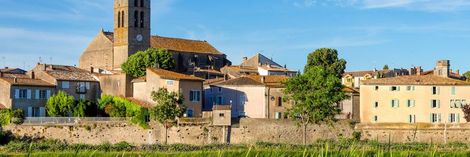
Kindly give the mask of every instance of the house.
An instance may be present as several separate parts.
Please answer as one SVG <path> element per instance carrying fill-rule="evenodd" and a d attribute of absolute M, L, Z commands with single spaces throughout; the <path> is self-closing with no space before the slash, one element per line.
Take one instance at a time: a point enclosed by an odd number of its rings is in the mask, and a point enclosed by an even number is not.
<path fill-rule="evenodd" d="M 350 119 L 355 121 L 358 122 L 360 121 L 360 96 L 359 91 L 353 88 L 347 87 L 346 86 L 343 90 L 345 93 L 349 98 L 345 100 L 344 100 L 338 104 L 338 108 L 342 111 L 341 112 L 336 118 L 341 119 Z"/>
<path fill-rule="evenodd" d="M 240 65 L 236 66 L 226 66 L 221 69 L 221 72 L 227 75 L 231 78 L 237 78 L 242 76 L 253 75 L 269 76 L 270 75 L 282 75 L 286 76 L 291 77 L 295 76 L 298 72 L 287 69 L 286 66 L 282 66 L 270 59 L 263 55 L 259 53 L 256 54 L 256 55 L 250 58 L 246 57 L 244 57 L 242 62 Z"/>
<path fill-rule="evenodd" d="M 25 117 L 46 117 L 46 112 L 45 107 L 48 99 L 55 90 L 55 85 L 42 80 L 38 79 L 33 76 L 29 76 L 22 74 L 10 75 L 6 75 L 2 72 L 0 72 L 0 109 L 4 108 L 13 109 L 21 109 L 25 112 Z"/>
<path fill-rule="evenodd" d="M 361 123 L 452 123 L 465 123 L 464 116 L 462 111 L 462 107 L 467 104 L 467 100 L 470 100 L 470 83 L 457 79 L 451 78 L 450 64 L 450 60 L 440 60 L 437 64 L 432 74 L 425 75 L 421 74 L 388 78 L 374 79 L 362 81 L 360 92 L 361 93 L 360 100 Z"/>
<path fill-rule="evenodd" d="M 214 83 L 209 85 L 204 89 L 205 99 L 205 108 L 211 108 L 215 105 L 227 105 L 231 106 L 231 117 L 236 118 L 241 117 L 258 118 L 281 119 L 285 118 L 286 107 L 290 107 L 291 103 L 282 101 L 283 95 L 282 89 L 283 91 L 282 81 L 283 81 L 289 78 L 286 76 L 276 76 L 278 75 L 262 76 L 257 75 L 255 76 L 244 76 L 237 78 Z"/>
<path fill-rule="evenodd" d="M 25 70 L 18 68 L 12 68 L 6 67 L 2 69 L 0 69 L 0 73 L 1 72 L 5 74 L 25 74 L 26 72 Z"/>
<path fill-rule="evenodd" d="M 101 94 L 98 78 L 93 75 L 91 71 L 89 71 L 72 66 L 61 65 L 43 64 L 36 64 L 38 65 L 26 74 L 32 76 L 36 78 L 51 84 L 55 85 L 55 91 L 63 91 L 72 96 L 77 100 L 89 100 L 95 102 L 100 98 Z"/>
<path fill-rule="evenodd" d="M 133 98 L 139 100 L 148 102 L 155 103 L 152 99 L 151 95 L 152 91 L 157 91 L 161 88 L 165 88 L 169 91 L 179 93 L 183 95 L 184 100 L 183 104 L 187 107 L 186 117 L 202 117 L 202 103 L 203 79 L 193 76 L 179 73 L 162 69 L 148 68 L 146 71 L 147 75 L 143 77 L 132 80 L 133 86 Z"/>
<path fill-rule="evenodd" d="M 376 69 L 368 71 L 359 71 L 345 72 L 343 75 L 342 80 L 342 84 L 348 87 L 355 88 L 357 89 L 360 88 L 360 82 L 364 80 L 394 77 L 398 76 L 409 75 L 411 70 L 412 71 L 414 70 L 416 73 L 417 71 L 422 72 L 422 71 L 421 67 L 415 67 L 417 68 L 413 68 L 409 71 L 405 69 L 382 70 L 376 70 Z"/>

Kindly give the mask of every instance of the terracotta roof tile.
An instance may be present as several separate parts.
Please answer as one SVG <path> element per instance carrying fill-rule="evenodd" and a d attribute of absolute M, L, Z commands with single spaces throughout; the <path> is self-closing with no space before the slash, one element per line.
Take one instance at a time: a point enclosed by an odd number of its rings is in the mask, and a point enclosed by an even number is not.
<path fill-rule="evenodd" d="M 389 78 L 374 79 L 362 81 L 362 84 L 367 85 L 470 85 L 470 82 L 468 82 L 456 79 L 448 78 L 441 77 L 433 75 L 412 75 L 408 76 L 401 76 Z"/>
<path fill-rule="evenodd" d="M 8 78 L 2 77 L 4 78 L 0 78 L 0 80 L 2 80 L 12 85 L 30 86 L 39 86 L 50 87 L 54 87 L 55 85 L 48 83 L 44 81 L 38 79 L 22 78 L 17 78 L 15 83 L 15 78 Z"/>
<path fill-rule="evenodd" d="M 206 79 L 203 84 L 206 85 L 208 85 L 221 82 L 225 81 L 225 78 L 216 78 L 212 79 Z"/>
<path fill-rule="evenodd" d="M 229 80 L 219 83 L 213 84 L 215 85 L 219 85 L 238 86 L 244 85 L 253 86 L 260 86 L 279 87 L 283 87 L 282 82 L 288 79 L 288 77 L 286 76 L 280 76 L 272 75 L 268 76 L 250 75 L 251 76 L 246 76 Z M 264 82 L 262 82 L 262 78 L 264 77 Z"/>
<path fill-rule="evenodd" d="M 155 73 L 156 74 L 165 79 L 183 80 L 201 81 L 203 81 L 203 79 L 193 76 L 179 73 L 171 71 L 160 69 L 149 68 L 151 72 Z"/>
<path fill-rule="evenodd" d="M 58 80 L 62 80 L 79 81 L 91 81 L 95 82 L 99 80 L 90 72 L 73 66 L 57 65 L 45 65 L 48 67 L 45 72 L 51 76 Z"/>
<path fill-rule="evenodd" d="M 360 92 L 355 89 L 350 87 L 344 87 L 342 91 L 348 93 L 358 93 Z"/>
<path fill-rule="evenodd" d="M 209 43 L 207 41 L 191 40 L 185 39 L 175 38 L 156 36 L 152 36 L 151 41 L 151 47 L 156 48 L 161 48 L 174 51 L 183 52 L 205 53 L 208 54 L 223 54 L 220 52 Z"/>

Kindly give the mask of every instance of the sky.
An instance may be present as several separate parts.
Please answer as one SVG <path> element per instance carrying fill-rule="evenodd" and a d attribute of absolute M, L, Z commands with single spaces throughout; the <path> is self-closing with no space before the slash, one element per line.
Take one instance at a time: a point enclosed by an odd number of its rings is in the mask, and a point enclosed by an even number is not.
<path fill-rule="evenodd" d="M 238 64 L 244 56 L 251 56 L 260 53 L 293 70 L 302 70 L 308 54 L 319 48 L 326 47 L 337 49 L 341 58 L 347 60 L 347 71 L 380 69 L 386 64 L 393 68 L 409 68 L 422 65 L 424 69 L 432 69 L 436 61 L 442 59 L 449 59 L 453 68 L 462 71 L 470 70 L 470 0 L 152 0 L 152 34 L 156 35 L 208 41 L 221 52 L 225 53 L 234 64 Z M 0 0 L 0 67 L 19 67 L 27 70 L 35 66 L 39 61 L 54 64 L 77 65 L 82 52 L 101 29 L 113 31 L 113 0 Z"/>

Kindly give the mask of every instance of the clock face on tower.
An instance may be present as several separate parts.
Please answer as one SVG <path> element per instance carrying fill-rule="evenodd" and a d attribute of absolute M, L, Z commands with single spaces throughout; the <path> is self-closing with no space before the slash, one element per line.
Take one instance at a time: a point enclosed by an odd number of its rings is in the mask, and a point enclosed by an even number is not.
<path fill-rule="evenodd" d="M 143 36 L 140 34 L 139 34 L 136 36 L 136 40 L 139 42 L 143 41 Z"/>

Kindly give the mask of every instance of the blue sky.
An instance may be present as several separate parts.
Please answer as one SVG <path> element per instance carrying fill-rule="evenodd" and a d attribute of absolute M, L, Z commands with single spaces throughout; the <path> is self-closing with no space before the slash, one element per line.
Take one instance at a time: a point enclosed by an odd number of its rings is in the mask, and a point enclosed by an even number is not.
<path fill-rule="evenodd" d="M 259 51 L 278 62 L 296 70 L 303 68 L 307 54 L 320 47 L 329 47 L 338 49 L 341 57 L 348 61 L 347 70 L 370 70 L 374 68 L 381 68 L 385 63 L 395 68 L 408 68 L 417 64 L 427 69 L 432 68 L 438 59 L 450 59 L 453 69 L 470 70 L 470 0 L 152 0 L 152 34 L 209 41 L 218 49 L 227 54 L 234 64 L 238 64 L 243 56 L 252 56 Z M 113 0 L 0 0 L 0 66 L 18 67 L 30 69 L 40 60 L 48 63 L 73 65 L 78 63 L 79 56 L 100 29 L 112 30 L 113 18 Z"/>

